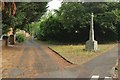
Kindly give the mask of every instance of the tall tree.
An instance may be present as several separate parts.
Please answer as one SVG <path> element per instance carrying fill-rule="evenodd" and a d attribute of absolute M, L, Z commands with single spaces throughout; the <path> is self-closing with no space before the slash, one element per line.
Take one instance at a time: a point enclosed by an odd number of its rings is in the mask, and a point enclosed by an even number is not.
<path fill-rule="evenodd" d="M 16 11 L 16 4 L 13 2 L 15 1 L 11 2 L 0 2 L 1 3 L 0 7 L 0 11 L 2 11 L 2 20 L 3 18 L 2 22 L 3 26 L 2 27 L 2 31 L 3 33 L 7 33 L 9 31 L 10 21 L 11 23 L 11 18 L 15 15 Z M 7 36 L 5 42 L 6 40 L 6 47 L 8 44 L 8 38 Z"/>
<path fill-rule="evenodd" d="M 8 17 L 4 16 L 4 12 L 8 12 L 5 10 L 4 9 L 3 16 L 3 24 L 7 26 L 3 26 L 3 29 L 6 29 L 8 26 L 8 30 L 10 26 L 11 27 L 13 28 L 13 38 L 15 38 L 14 34 L 15 35 L 16 34 L 16 30 L 17 28 L 22 29 L 24 29 L 26 25 L 31 24 L 29 23 L 34 22 L 40 19 L 40 18 L 44 13 L 46 10 L 46 6 L 47 2 L 41 2 L 37 3 L 33 2 L 17 2 L 15 3 L 17 7 L 16 14 L 13 16 Z M 14 41 L 13 44 L 15 43 Z"/>

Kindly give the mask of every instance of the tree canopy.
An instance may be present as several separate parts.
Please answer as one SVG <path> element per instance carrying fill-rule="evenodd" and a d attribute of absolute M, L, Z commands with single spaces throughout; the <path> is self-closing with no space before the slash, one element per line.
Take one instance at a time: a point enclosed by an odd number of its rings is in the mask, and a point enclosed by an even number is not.
<path fill-rule="evenodd" d="M 59 10 L 55 10 L 55 14 L 53 15 L 41 22 L 40 27 L 39 33 L 39 37 L 38 38 L 46 40 L 55 40 L 60 41 L 84 42 L 87 40 L 88 40 L 89 32 L 90 23 L 91 17 L 90 18 L 92 11 L 94 14 L 94 23 L 95 35 L 95 39 L 99 41 L 99 42 L 108 41 L 113 41 L 118 40 L 118 30 L 120 30 L 120 4 L 118 3 L 111 3 L 107 2 L 103 3 L 87 3 L 69 2 L 67 3 L 63 3 Z"/>
<path fill-rule="evenodd" d="M 3 33 L 9 32 L 8 31 L 11 26 L 13 29 L 18 29 L 16 28 L 23 29 L 24 29 L 26 25 L 36 21 L 40 19 L 40 18 L 44 13 L 46 10 L 46 6 L 47 2 L 38 2 L 40 3 L 34 2 L 15 2 L 17 10 L 16 9 L 16 14 L 14 16 L 5 14 L 7 13 L 7 11 L 5 8 L 2 12 L 2 17 L 3 29 Z M 10 3 L 9 1 L 8 3 Z"/>

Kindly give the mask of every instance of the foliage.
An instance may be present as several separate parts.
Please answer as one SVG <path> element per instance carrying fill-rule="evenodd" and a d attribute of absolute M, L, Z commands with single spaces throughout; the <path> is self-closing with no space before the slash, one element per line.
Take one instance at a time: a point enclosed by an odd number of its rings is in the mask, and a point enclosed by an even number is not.
<path fill-rule="evenodd" d="M 8 30 L 11 26 L 14 30 L 19 29 L 25 29 L 26 27 L 26 25 L 31 24 L 31 23 L 39 20 L 42 15 L 43 15 L 46 10 L 46 6 L 47 2 L 42 2 L 38 3 L 32 2 L 15 2 L 17 8 L 16 13 L 14 16 L 10 15 L 7 14 L 7 10 L 5 8 L 2 12 L 2 24 L 4 25 L 3 28 L 3 33 L 7 33 Z"/>
<path fill-rule="evenodd" d="M 27 25 L 26 26 L 25 31 L 27 31 L 30 35 L 34 35 L 35 33 L 36 32 L 37 32 L 39 28 L 40 22 L 32 22 L 31 24 Z"/>
<path fill-rule="evenodd" d="M 16 38 L 17 42 L 21 43 L 25 41 L 25 35 L 21 33 L 17 33 L 16 36 Z"/>
<path fill-rule="evenodd" d="M 107 41 L 113 41 L 118 40 L 118 33 L 120 29 L 120 4 L 118 3 L 81 3 L 74 2 L 70 3 L 63 3 L 59 10 L 57 10 L 56 9 L 55 14 L 49 16 L 49 18 L 43 20 L 40 25 L 39 33 L 38 37 L 40 40 L 40 38 L 44 40 L 52 40 L 72 42 L 86 42 L 84 41 L 88 40 L 89 33 L 89 29 L 91 17 L 91 14 L 93 11 L 94 15 L 94 23 L 95 35 L 95 39 L 100 42 Z"/>
<path fill-rule="evenodd" d="M 40 38 L 44 40 L 51 40 L 49 39 L 54 40 L 58 40 L 62 38 L 64 36 L 62 36 L 64 32 L 65 31 L 63 26 L 62 25 L 61 21 L 55 16 L 50 16 L 49 18 L 45 20 L 40 23 L 40 28 L 37 34 L 38 34 L 38 38 L 40 39 Z M 59 36 L 58 37 L 58 35 L 59 35 Z"/>
<path fill-rule="evenodd" d="M 27 3 L 23 3 L 17 8 L 20 9 L 21 12 L 25 12 L 25 16 L 26 15 L 23 21 L 23 26 L 29 23 L 31 23 L 39 20 L 46 10 L 46 8 L 47 2 L 38 2 L 40 3 L 36 2 L 38 3 L 34 2 L 25 2 Z"/>

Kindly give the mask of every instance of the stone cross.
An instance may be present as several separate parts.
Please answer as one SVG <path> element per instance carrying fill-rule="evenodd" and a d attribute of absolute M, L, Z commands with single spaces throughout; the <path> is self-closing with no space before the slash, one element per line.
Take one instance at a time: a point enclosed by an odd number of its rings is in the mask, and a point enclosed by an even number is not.
<path fill-rule="evenodd" d="M 86 43 L 86 50 L 89 51 L 96 51 L 97 49 L 97 41 L 94 40 L 94 29 L 93 18 L 94 16 L 92 12 L 91 18 L 90 29 L 89 39 Z"/>
<path fill-rule="evenodd" d="M 93 22 L 93 18 L 94 16 L 92 12 L 91 18 L 91 22 L 90 31 L 89 40 L 94 41 L 94 33 Z"/>

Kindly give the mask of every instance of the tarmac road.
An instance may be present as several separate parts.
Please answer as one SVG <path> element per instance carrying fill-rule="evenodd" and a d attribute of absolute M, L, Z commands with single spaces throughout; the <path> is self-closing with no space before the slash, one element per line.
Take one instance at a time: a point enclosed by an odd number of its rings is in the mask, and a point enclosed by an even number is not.
<path fill-rule="evenodd" d="M 12 60 L 16 67 L 8 68 L 6 70 L 5 75 L 3 71 L 3 77 L 6 78 L 90 78 L 94 75 L 96 75 L 100 77 L 101 78 L 105 78 L 107 76 L 111 76 L 110 72 L 112 68 L 116 63 L 116 62 L 118 55 L 118 46 L 115 47 L 111 50 L 106 53 L 99 56 L 91 60 L 80 66 L 78 65 L 73 65 L 67 62 L 56 54 L 47 48 L 47 46 L 42 44 L 42 43 L 40 44 L 35 41 L 33 40 L 35 39 L 30 39 L 25 42 L 25 43 L 22 50 L 22 53 L 20 53 L 20 57 L 18 59 L 17 57 Z M 16 54 L 18 54 L 17 52 Z"/>

